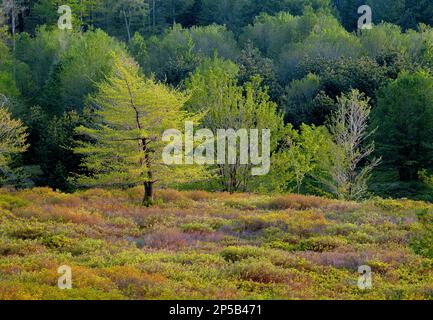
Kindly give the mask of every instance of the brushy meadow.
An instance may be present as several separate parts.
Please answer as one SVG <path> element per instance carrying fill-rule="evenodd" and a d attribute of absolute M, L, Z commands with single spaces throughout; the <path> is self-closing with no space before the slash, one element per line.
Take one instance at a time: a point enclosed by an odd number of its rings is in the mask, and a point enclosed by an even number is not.
<path fill-rule="evenodd" d="M 199 191 L 158 190 L 157 205 L 148 209 L 140 205 L 142 191 L 138 188 L 122 191 L 95 189 L 69 194 L 58 193 L 48 188 L 36 188 L 29 190 L 19 191 L 0 189 L 0 299 L 433 299 L 433 204 L 407 200 L 385 200 L 377 198 L 361 203 L 345 202 L 298 195 L 268 196 L 248 194 L 210 193 Z M 57 268 L 68 264 L 72 269 L 73 289 L 61 291 L 57 286 L 58 277 Z M 369 290 L 358 289 L 358 268 L 361 264 L 371 266 L 373 274 L 373 288 Z"/>

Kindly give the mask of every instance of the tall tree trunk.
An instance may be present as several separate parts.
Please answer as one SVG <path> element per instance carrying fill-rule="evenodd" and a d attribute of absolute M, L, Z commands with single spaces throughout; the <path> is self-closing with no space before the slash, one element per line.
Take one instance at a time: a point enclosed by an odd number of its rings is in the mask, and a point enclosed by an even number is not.
<path fill-rule="evenodd" d="M 12 5 L 11 14 L 11 28 L 13 40 L 13 50 L 14 54 L 16 50 L 16 38 L 15 40 L 16 34 L 16 17 L 15 8 L 15 4 Z"/>
<path fill-rule="evenodd" d="M 152 165 L 149 153 L 148 143 L 148 139 L 142 139 L 144 158 L 144 162 L 146 166 L 147 172 L 147 181 L 144 182 L 144 190 L 143 205 L 149 207 L 153 205 L 154 200 L 153 187 L 154 183 L 155 183 L 151 166 Z"/>
<path fill-rule="evenodd" d="M 11 28 L 12 34 L 13 50 L 13 54 L 15 60 L 16 46 L 16 12 L 15 1 L 13 1 L 11 11 Z M 16 63 L 13 63 L 13 79 L 16 80 Z"/>
<path fill-rule="evenodd" d="M 142 205 L 148 207 L 152 206 L 154 202 L 154 190 L 153 186 L 155 182 L 153 178 L 153 176 L 152 172 L 149 167 L 148 169 L 147 176 L 148 181 L 144 182 L 144 193 Z"/>
<path fill-rule="evenodd" d="M 176 0 L 172 1 L 172 17 L 173 25 L 177 24 L 176 23 L 176 1 L 174 1 Z"/>
<path fill-rule="evenodd" d="M 153 29 L 155 29 L 156 25 L 156 0 L 153 0 L 152 14 L 153 22 Z"/>
<path fill-rule="evenodd" d="M 127 34 L 128 40 L 128 44 L 131 40 L 131 36 L 130 27 L 126 13 L 124 9 L 122 10 L 123 12 L 125 23 Z"/>

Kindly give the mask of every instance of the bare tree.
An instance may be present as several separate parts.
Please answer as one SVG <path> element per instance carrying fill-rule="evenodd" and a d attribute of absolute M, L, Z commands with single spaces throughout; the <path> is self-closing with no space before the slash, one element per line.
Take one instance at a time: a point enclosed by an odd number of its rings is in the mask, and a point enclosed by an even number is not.
<path fill-rule="evenodd" d="M 10 19 L 12 38 L 13 36 L 13 52 L 15 52 L 16 45 L 15 44 L 16 31 L 17 25 L 17 21 L 19 14 L 21 14 L 26 10 L 27 6 L 24 0 L 2 0 L 2 10 L 5 15 Z"/>
<path fill-rule="evenodd" d="M 373 169 L 378 165 L 381 160 L 375 158 L 370 161 L 368 159 L 375 149 L 374 142 L 369 142 L 369 139 L 375 130 L 369 132 L 368 121 L 371 110 L 369 103 L 369 98 L 365 96 L 357 90 L 352 90 L 348 95 L 343 94 L 338 100 L 338 109 L 332 116 L 328 124 L 329 129 L 336 146 L 333 162 L 330 171 L 329 179 L 326 183 L 333 193 L 340 199 L 353 200 L 358 200 L 365 196 L 367 189 L 367 184 Z"/>
<path fill-rule="evenodd" d="M 122 0 L 117 2 L 116 7 L 119 12 L 124 20 L 128 43 L 131 39 L 133 34 L 132 29 L 132 24 L 136 21 L 134 20 L 142 21 L 147 14 L 149 10 L 148 4 L 143 0 Z"/>

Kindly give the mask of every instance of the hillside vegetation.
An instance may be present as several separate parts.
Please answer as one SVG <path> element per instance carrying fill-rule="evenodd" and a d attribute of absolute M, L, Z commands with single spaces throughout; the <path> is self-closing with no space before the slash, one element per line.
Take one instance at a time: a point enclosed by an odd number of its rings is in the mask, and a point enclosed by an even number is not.
<path fill-rule="evenodd" d="M 141 207 L 141 190 L 111 191 L 96 189 L 70 194 L 57 193 L 46 187 L 22 191 L 0 189 L 0 299 L 433 299 L 433 205 L 422 202 L 374 199 L 361 203 L 344 202 L 297 195 L 265 196 L 250 194 L 208 193 L 200 191 L 181 192 L 172 190 L 157 191 L 157 205 L 150 208 Z M 362 291 L 357 287 L 358 269 L 362 265 L 369 265 L 373 271 L 373 289 Z M 60 290 L 57 286 L 59 275 L 56 270 L 64 264 L 72 268 L 73 290 Z"/>

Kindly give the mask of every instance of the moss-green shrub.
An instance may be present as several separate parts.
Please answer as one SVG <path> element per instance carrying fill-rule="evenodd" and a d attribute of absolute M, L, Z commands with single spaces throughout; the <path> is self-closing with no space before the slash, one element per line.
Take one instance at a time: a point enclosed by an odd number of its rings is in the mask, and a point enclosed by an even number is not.
<path fill-rule="evenodd" d="M 247 258 L 254 257 L 259 257 L 264 255 L 265 254 L 264 250 L 263 250 L 259 248 L 250 246 L 238 247 L 234 246 L 230 246 L 221 251 L 221 256 L 227 261 L 234 262 L 242 260 Z"/>
<path fill-rule="evenodd" d="M 2 208 L 10 210 L 16 208 L 24 207 L 30 204 L 30 202 L 26 200 L 19 198 L 18 197 L 6 194 L 0 194 L 0 208 Z"/>
<path fill-rule="evenodd" d="M 418 213 L 418 218 L 421 225 L 421 228 L 413 234 L 411 241 L 411 246 L 416 253 L 426 257 L 433 258 L 433 211 L 423 210 Z"/>
<path fill-rule="evenodd" d="M 318 252 L 331 251 L 339 247 L 346 245 L 349 242 L 345 239 L 340 237 L 332 236 L 325 236 L 321 237 L 314 237 L 302 240 L 300 242 L 298 246 L 298 250 L 305 251 L 313 251 Z"/>

